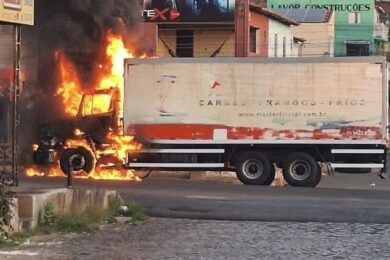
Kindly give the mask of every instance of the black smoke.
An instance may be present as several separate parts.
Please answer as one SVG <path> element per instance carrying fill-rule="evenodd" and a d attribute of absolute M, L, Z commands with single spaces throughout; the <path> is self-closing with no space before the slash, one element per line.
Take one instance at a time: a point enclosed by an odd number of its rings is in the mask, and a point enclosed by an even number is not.
<path fill-rule="evenodd" d="M 50 48 L 61 49 L 72 51 L 90 52 L 99 48 L 99 44 L 102 37 L 107 30 L 111 30 L 115 32 L 125 29 L 130 33 L 135 25 L 141 22 L 140 7 L 138 1 L 130 0 L 40 0 L 36 2 L 36 25 L 45 45 Z"/>
<path fill-rule="evenodd" d="M 116 34 L 123 33 L 128 35 L 134 34 L 138 24 L 141 22 L 141 15 L 139 1 L 130 0 L 40 0 L 36 2 L 36 22 L 35 29 L 39 33 L 40 69 L 40 78 L 47 74 L 47 68 L 52 66 L 54 52 L 60 50 L 69 55 L 81 69 L 88 70 L 88 66 L 94 62 L 92 59 L 98 57 L 97 53 L 99 52 L 102 46 L 103 37 L 107 31 L 111 31 Z"/>

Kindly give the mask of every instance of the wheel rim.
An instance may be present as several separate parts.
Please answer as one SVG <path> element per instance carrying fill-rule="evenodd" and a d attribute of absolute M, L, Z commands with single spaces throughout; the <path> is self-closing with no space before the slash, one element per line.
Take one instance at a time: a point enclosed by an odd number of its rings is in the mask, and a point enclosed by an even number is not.
<path fill-rule="evenodd" d="M 249 179 L 256 179 L 262 176 L 264 169 L 264 167 L 260 160 L 252 159 L 244 162 L 243 167 L 243 174 Z"/>
<path fill-rule="evenodd" d="M 83 169 L 85 165 L 86 162 L 84 156 L 80 154 L 75 154 L 71 156 L 70 156 L 69 160 L 69 164 L 73 169 L 74 171 L 78 171 Z"/>
<path fill-rule="evenodd" d="M 306 179 L 310 176 L 311 171 L 311 167 L 309 163 L 306 161 L 302 160 L 299 160 L 292 162 L 289 168 L 289 171 L 291 175 L 291 177 L 295 179 L 295 180 L 302 181 Z"/>

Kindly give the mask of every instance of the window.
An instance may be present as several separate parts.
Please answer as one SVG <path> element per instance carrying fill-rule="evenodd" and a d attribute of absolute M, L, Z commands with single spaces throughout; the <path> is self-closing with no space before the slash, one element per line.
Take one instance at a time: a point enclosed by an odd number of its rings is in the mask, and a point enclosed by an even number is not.
<path fill-rule="evenodd" d="M 351 43 L 346 43 L 346 56 L 369 56 L 369 45 L 368 43 L 364 43 L 356 42 L 358 43 L 349 42 Z"/>
<path fill-rule="evenodd" d="M 276 33 L 274 36 L 274 57 L 277 57 L 278 55 L 278 47 L 277 49 L 278 45 L 278 36 Z"/>
<path fill-rule="evenodd" d="M 176 53 L 178 57 L 193 57 L 194 53 L 193 44 L 194 46 L 193 39 L 193 30 L 177 30 L 176 33 Z"/>
<path fill-rule="evenodd" d="M 349 24 L 360 24 L 361 22 L 361 13 L 357 12 L 352 12 L 350 13 L 349 14 Z"/>
<path fill-rule="evenodd" d="M 249 50 L 250 52 L 255 53 L 259 53 L 260 51 L 260 46 L 259 33 L 259 29 L 254 27 L 250 27 L 250 40 L 249 45 L 250 43 Z"/>
<path fill-rule="evenodd" d="M 82 101 L 83 109 L 82 114 L 83 116 L 87 116 L 101 114 L 111 112 L 111 96 L 108 94 L 95 94 L 93 95 L 85 95 L 83 98 L 85 99 Z"/>

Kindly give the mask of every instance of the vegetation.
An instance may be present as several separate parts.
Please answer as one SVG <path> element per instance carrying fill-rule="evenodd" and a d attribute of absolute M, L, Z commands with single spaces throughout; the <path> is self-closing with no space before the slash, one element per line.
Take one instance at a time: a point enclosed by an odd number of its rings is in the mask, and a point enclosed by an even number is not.
<path fill-rule="evenodd" d="M 8 190 L 6 186 L 1 183 L 0 184 L 0 236 L 3 240 L 6 236 L 7 238 L 8 232 L 12 229 L 11 222 L 13 216 L 12 209 L 14 205 L 14 193 Z"/>
<path fill-rule="evenodd" d="M 39 235 L 58 233 L 73 233 L 94 232 L 98 230 L 100 225 L 103 221 L 114 224 L 116 223 L 116 217 L 123 216 L 131 218 L 128 222 L 130 225 L 146 219 L 147 218 L 142 209 L 137 203 L 131 203 L 127 204 L 118 199 L 111 200 L 109 208 L 106 210 L 92 207 L 87 209 L 85 213 L 76 213 L 72 212 L 68 214 L 60 215 L 56 215 L 52 204 L 48 203 L 45 205 L 41 214 L 41 222 L 37 228 L 19 233 L 14 234 L 7 239 L 6 237 L 0 238 L 0 249 L 8 249 L 19 245 L 25 242 L 28 238 Z"/>
<path fill-rule="evenodd" d="M 0 183 L 0 249 L 7 239 L 10 231 L 12 231 L 11 221 L 13 217 L 13 213 L 12 209 L 14 205 L 14 200 L 15 194 L 7 189 L 7 186 L 1 182 Z"/>

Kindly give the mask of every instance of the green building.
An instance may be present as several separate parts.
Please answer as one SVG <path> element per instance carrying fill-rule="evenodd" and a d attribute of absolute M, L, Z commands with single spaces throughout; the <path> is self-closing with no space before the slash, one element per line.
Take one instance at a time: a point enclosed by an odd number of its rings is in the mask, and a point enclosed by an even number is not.
<path fill-rule="evenodd" d="M 303 13 L 308 9 L 325 9 L 334 12 L 335 16 L 334 27 L 334 56 L 360 56 L 377 55 L 377 51 L 378 41 L 384 41 L 388 39 L 375 39 L 377 24 L 376 18 L 377 13 L 374 0 L 289 0 L 267 0 L 267 8 L 272 9 L 301 9 Z"/>

